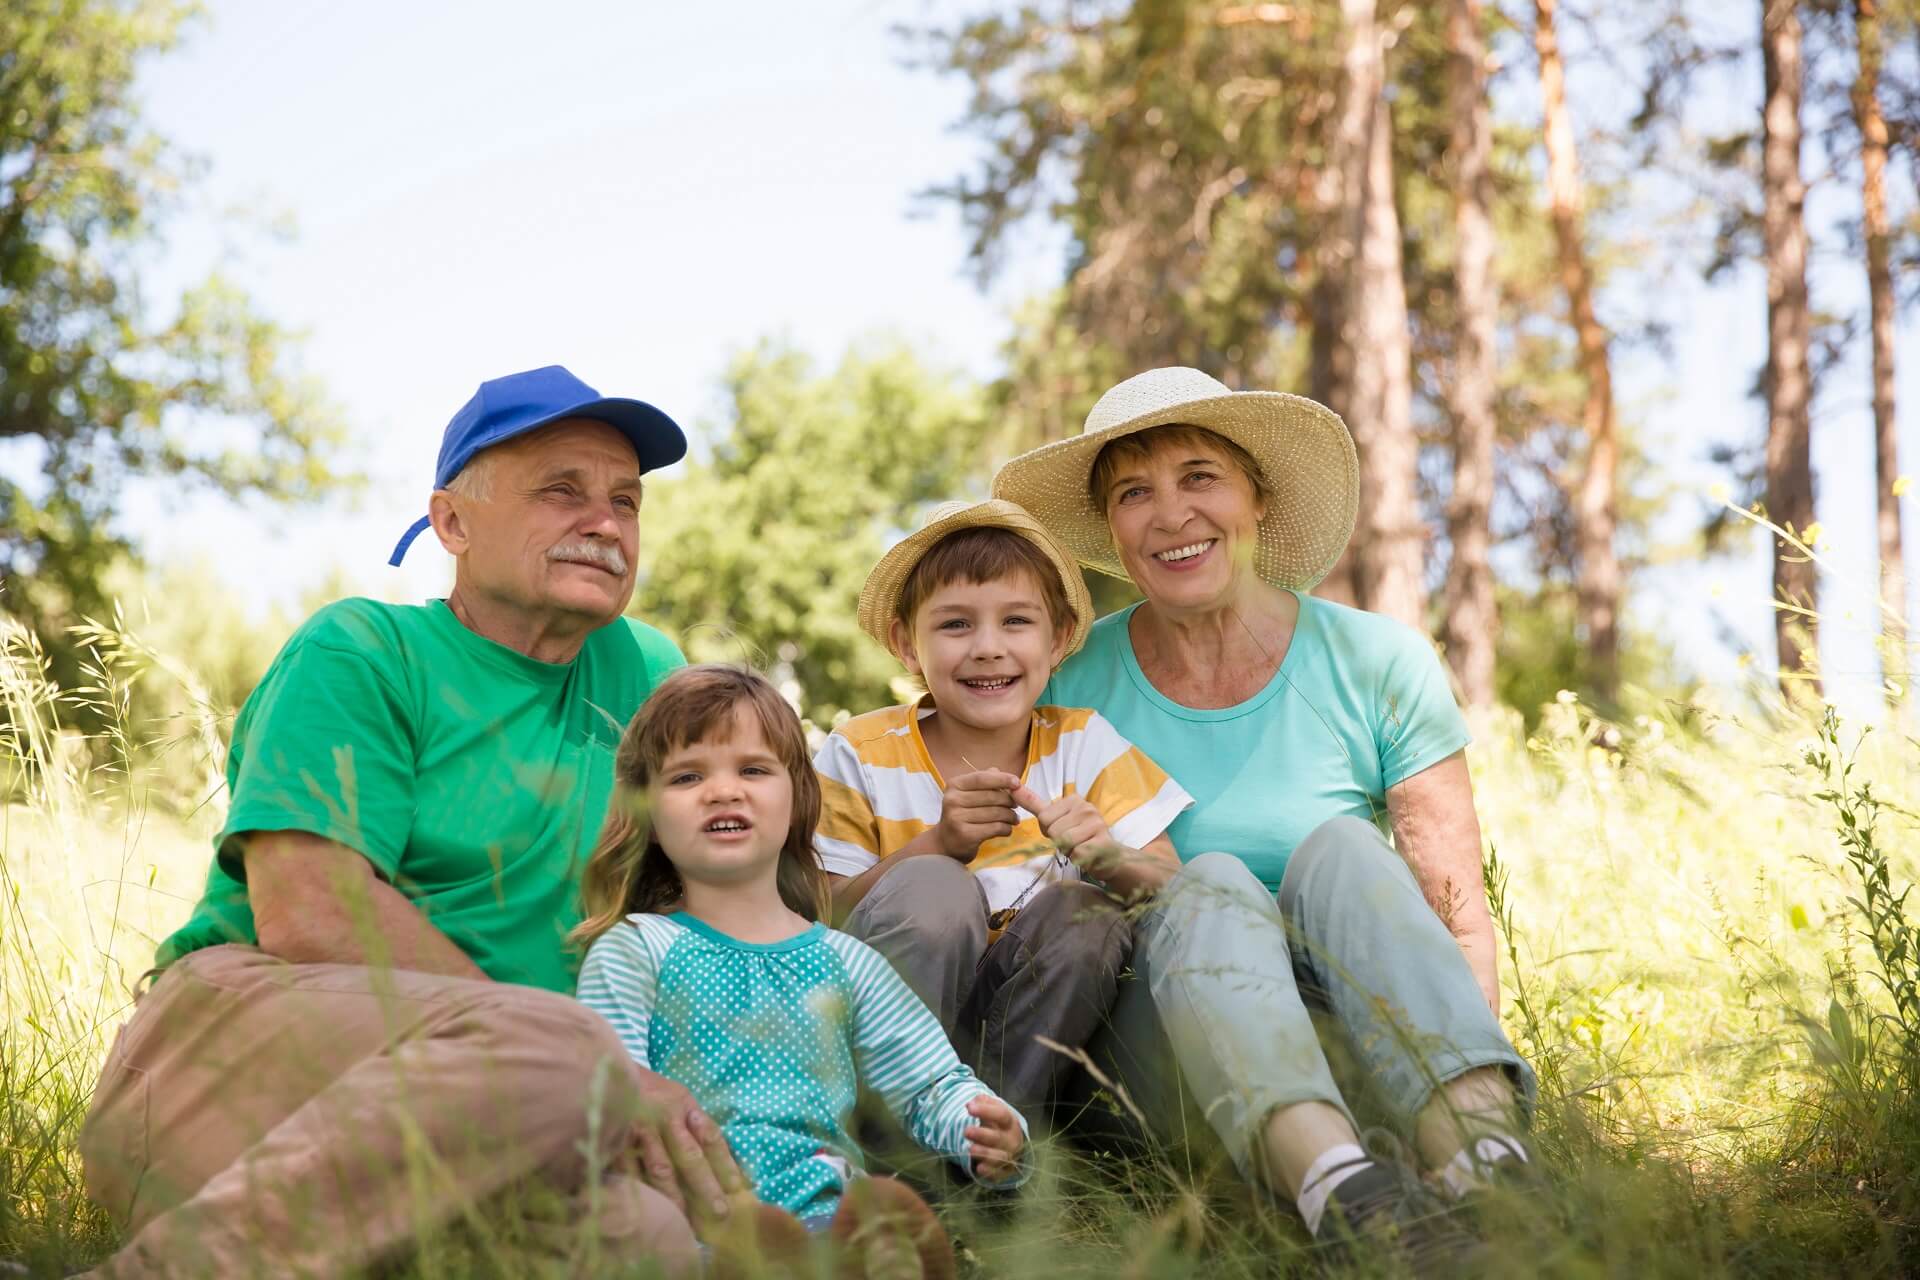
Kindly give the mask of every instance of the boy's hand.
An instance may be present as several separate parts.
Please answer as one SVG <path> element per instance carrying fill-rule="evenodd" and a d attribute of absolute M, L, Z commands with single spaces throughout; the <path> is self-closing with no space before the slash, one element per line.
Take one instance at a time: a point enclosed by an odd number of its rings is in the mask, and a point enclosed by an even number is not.
<path fill-rule="evenodd" d="M 1074 793 L 1048 803 L 1022 785 L 1013 791 L 1012 798 L 1016 803 L 1034 813 L 1045 835 L 1064 849 L 1077 864 L 1103 860 L 1099 855 L 1118 847 L 1102 815 L 1082 794 Z"/>
<path fill-rule="evenodd" d="M 943 797 L 941 818 L 937 829 L 942 853 L 964 862 L 971 861 L 984 841 L 1010 835 L 1016 822 L 1011 791 L 1021 785 L 1018 778 L 1001 770 L 982 770 L 957 776 L 949 781 Z"/>
<path fill-rule="evenodd" d="M 968 1102 L 967 1111 L 979 1122 L 965 1130 L 974 1176 L 982 1182 L 994 1183 L 1006 1180 L 1018 1172 L 1025 1139 L 1018 1117 L 1004 1101 L 995 1096 L 982 1094 Z"/>

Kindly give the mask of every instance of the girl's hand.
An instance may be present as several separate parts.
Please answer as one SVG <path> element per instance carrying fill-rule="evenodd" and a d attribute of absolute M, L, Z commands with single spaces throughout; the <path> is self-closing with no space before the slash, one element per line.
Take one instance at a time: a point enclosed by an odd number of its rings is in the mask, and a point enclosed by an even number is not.
<path fill-rule="evenodd" d="M 964 1130 L 974 1175 L 981 1182 L 994 1183 L 1004 1181 L 1018 1172 L 1025 1139 L 1018 1117 L 1004 1101 L 993 1095 L 981 1094 L 968 1103 L 967 1110 L 979 1123 Z"/>

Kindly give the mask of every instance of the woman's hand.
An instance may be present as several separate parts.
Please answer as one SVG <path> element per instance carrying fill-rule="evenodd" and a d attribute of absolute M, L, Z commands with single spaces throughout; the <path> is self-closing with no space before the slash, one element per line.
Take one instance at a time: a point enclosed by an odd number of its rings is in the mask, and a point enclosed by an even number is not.
<path fill-rule="evenodd" d="M 968 1103 L 967 1110 L 979 1123 L 966 1128 L 965 1135 L 975 1178 L 988 1184 L 1004 1181 L 1018 1172 L 1026 1139 L 1018 1118 L 1005 1101 L 989 1094 L 981 1094 Z"/>
<path fill-rule="evenodd" d="M 748 1186 L 718 1125 L 699 1107 L 688 1090 L 679 1083 L 634 1065 L 634 1076 L 641 1096 L 642 1114 L 633 1127 L 633 1142 L 640 1156 L 642 1175 L 647 1184 L 663 1194 L 693 1221 L 728 1217 L 732 1201 Z"/>
<path fill-rule="evenodd" d="M 1012 792 L 1020 787 L 1020 779 L 1001 770 L 981 770 L 951 778 L 943 795 L 941 817 L 937 828 L 940 852 L 964 862 L 970 862 L 985 841 L 1006 836 L 1012 832 L 1016 820 Z"/>

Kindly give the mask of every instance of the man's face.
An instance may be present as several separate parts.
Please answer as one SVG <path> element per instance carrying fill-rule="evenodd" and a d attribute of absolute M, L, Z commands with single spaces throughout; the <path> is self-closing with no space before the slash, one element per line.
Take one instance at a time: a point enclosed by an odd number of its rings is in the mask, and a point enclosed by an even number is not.
<path fill-rule="evenodd" d="M 464 539 L 461 573 L 467 587 L 501 604 L 533 613 L 577 617 L 597 627 L 618 618 L 630 600 L 634 583 L 641 482 L 635 449 L 618 430 L 594 419 L 566 419 L 489 450 L 485 498 L 455 497 Z"/>

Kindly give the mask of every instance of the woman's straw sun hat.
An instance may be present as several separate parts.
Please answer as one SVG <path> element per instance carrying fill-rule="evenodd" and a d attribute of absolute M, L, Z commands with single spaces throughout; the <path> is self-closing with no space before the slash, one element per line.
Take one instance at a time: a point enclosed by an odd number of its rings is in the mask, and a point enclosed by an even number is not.
<path fill-rule="evenodd" d="M 869 573 L 858 601 L 857 618 L 862 629 L 892 652 L 891 628 L 904 585 L 923 555 L 942 539 L 965 528 L 1004 528 L 1026 539 L 1044 553 L 1058 571 L 1074 617 L 1053 620 L 1056 627 L 1066 629 L 1067 645 L 1063 657 L 1079 650 L 1095 618 L 1091 597 L 1073 557 L 1049 531 L 1018 505 L 994 498 L 977 503 L 958 501 L 941 504 L 929 512 L 921 528 L 891 548 Z"/>
<path fill-rule="evenodd" d="M 1259 524 L 1253 567 L 1262 579 L 1278 587 L 1305 591 L 1325 578 L 1351 537 L 1358 505 L 1358 468 L 1353 440 L 1338 414 L 1312 400 L 1280 392 L 1234 391 L 1197 369 L 1173 367 L 1145 371 L 1111 388 L 1094 405 L 1079 436 L 1037 447 L 1005 464 L 994 477 L 993 495 L 1024 507 L 1086 566 L 1123 579 L 1129 577 L 1115 549 L 1106 515 L 1088 496 L 1088 479 L 1098 452 L 1113 439 L 1158 426 L 1179 424 L 1206 428 L 1238 444 L 1260 463 L 1270 490 L 1265 516 Z"/>

